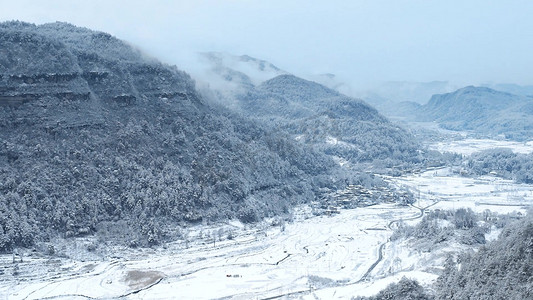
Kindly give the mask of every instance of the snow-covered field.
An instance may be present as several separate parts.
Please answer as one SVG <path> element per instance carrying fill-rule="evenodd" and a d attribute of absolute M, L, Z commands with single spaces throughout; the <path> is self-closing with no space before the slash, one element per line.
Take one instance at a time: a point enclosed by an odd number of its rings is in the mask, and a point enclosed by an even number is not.
<path fill-rule="evenodd" d="M 419 174 L 394 178 L 387 178 L 397 186 L 405 187 L 414 192 L 417 199 L 416 205 L 423 207 L 438 202 L 431 207 L 431 209 L 445 209 L 470 208 L 477 212 L 482 212 L 488 209 L 503 214 L 515 211 L 525 213 L 528 206 L 533 205 L 533 186 L 526 184 L 517 184 L 512 181 L 490 176 L 482 176 L 477 178 L 463 177 L 452 173 L 450 168 L 442 168 L 442 169 L 427 171 Z"/>
<path fill-rule="evenodd" d="M 399 206 L 392 203 L 348 210 L 329 216 L 314 216 L 307 206 L 296 209 L 294 223 L 281 224 L 271 220 L 249 227 L 234 221 L 223 225 L 223 231 L 216 225 L 199 225 L 189 229 L 188 242 L 180 241 L 155 249 L 110 248 L 105 259 L 73 259 L 26 255 L 23 262 L 14 265 L 11 255 L 0 256 L 0 299 L 104 299 L 115 298 L 138 299 L 213 299 L 220 298 L 243 299 L 272 299 L 286 296 L 307 299 L 347 299 L 360 295 L 372 295 L 403 276 L 416 279 L 427 286 L 436 278 L 446 253 L 461 250 L 461 246 L 450 244 L 448 248 L 426 253 L 411 249 L 405 241 L 390 242 L 391 228 L 400 220 L 418 221 L 425 210 L 469 207 L 478 212 L 488 209 L 500 213 L 522 211 L 533 202 L 533 186 L 515 183 L 494 177 L 469 178 L 456 175 L 448 167 L 406 176 L 385 178 L 395 185 L 409 188 L 418 199 L 414 206 Z"/>
<path fill-rule="evenodd" d="M 172 297 L 183 299 L 209 299 L 227 297 L 242 299 L 265 298 L 293 293 L 305 295 L 314 290 L 332 286 L 353 291 L 369 287 L 368 281 L 357 284 L 378 258 L 380 245 L 392 234 L 388 227 L 391 220 L 418 217 L 420 210 L 409 207 L 400 207 L 393 204 L 385 204 L 377 206 L 342 211 L 339 215 L 312 217 L 282 227 L 276 226 L 260 231 L 254 231 L 223 242 L 213 243 L 209 241 L 193 243 L 186 249 L 181 244 L 171 245 L 154 253 L 139 253 L 132 251 L 122 258 L 108 261 L 64 261 L 61 268 L 65 271 L 45 280 L 37 277 L 25 276 L 26 281 L 1 282 L 0 292 L 5 293 L 9 299 L 38 299 L 67 295 L 71 297 L 78 295 L 94 298 L 109 298 L 120 297 L 147 286 L 152 287 L 126 297 L 134 299 L 162 299 Z M 34 263 L 36 268 L 46 263 L 44 259 L 28 260 L 26 264 Z M 133 272 L 137 272 L 138 281 L 131 280 Z M 3 257 L 6 263 L 12 257 Z"/>
<path fill-rule="evenodd" d="M 452 152 L 470 156 L 473 153 L 485 150 L 497 148 L 507 148 L 511 149 L 515 152 L 525 154 L 533 152 L 533 141 L 525 142 L 504 141 L 500 140 L 466 138 L 466 139 L 454 141 L 439 142 L 428 145 L 428 149 L 443 152 Z"/>

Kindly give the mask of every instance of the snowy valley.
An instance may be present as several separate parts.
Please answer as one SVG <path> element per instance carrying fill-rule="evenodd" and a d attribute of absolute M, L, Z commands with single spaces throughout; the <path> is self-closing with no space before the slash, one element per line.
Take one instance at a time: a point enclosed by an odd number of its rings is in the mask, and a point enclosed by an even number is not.
<path fill-rule="evenodd" d="M 533 201 L 533 184 L 519 184 L 492 176 L 464 177 L 449 168 L 437 168 L 432 170 L 384 179 L 395 186 L 408 189 L 415 194 L 416 202 L 408 206 L 388 203 L 350 209 L 341 209 L 335 213 L 315 215 L 311 206 L 307 205 L 294 208 L 292 222 L 286 222 L 279 219 L 268 219 L 258 224 L 245 225 L 237 221 L 218 224 L 194 226 L 186 230 L 185 239 L 160 247 L 134 249 L 111 247 L 100 253 L 97 259 L 79 254 L 83 259 L 42 256 L 25 252 L 20 258 L 22 262 L 12 263 L 12 255 L 2 255 L 3 278 L 0 284 L 0 293 L 11 299 L 93 299 L 97 298 L 160 299 L 175 297 L 182 299 L 273 299 L 283 297 L 309 299 L 349 299 L 355 296 L 371 296 L 404 276 L 417 280 L 424 286 L 430 286 L 438 276 L 448 253 L 454 254 L 479 247 L 466 245 L 452 240 L 423 251 L 414 247 L 412 241 L 402 239 L 391 241 L 393 230 L 400 222 L 412 225 L 419 223 L 423 215 L 438 210 L 454 210 L 467 207 L 477 213 L 508 214 L 519 215 L 524 214 Z M 500 145 L 496 140 L 475 140 L 472 146 L 487 145 L 491 147 Z M 441 150 L 454 151 L 457 142 L 441 143 L 437 145 Z M 493 228 L 486 235 L 487 240 L 495 239 L 499 229 Z M 80 251 L 84 253 L 83 240 L 78 240 Z M 507 142 L 500 142 L 502 146 L 513 146 Z M 523 150 L 522 145 L 516 145 L 517 150 Z"/>
<path fill-rule="evenodd" d="M 110 34 L 59 22 L 40 25 L 14 21 L 0 23 L 0 214 L 0 299 L 378 299 L 390 291 L 401 300 L 415 293 L 419 299 L 462 299 L 477 289 L 471 277 L 479 271 L 468 262 L 485 262 L 484 258 L 497 257 L 510 239 L 517 250 L 502 265 L 490 262 L 480 272 L 481 284 L 507 284 L 505 265 L 518 270 L 515 299 L 532 294 L 533 229 L 531 209 L 533 202 L 533 143 L 530 130 L 531 97 L 477 87 L 465 87 L 453 92 L 446 81 L 412 85 L 400 82 L 382 87 L 388 96 L 404 91 L 403 97 L 439 92 L 426 104 L 396 102 L 373 95 L 387 110 L 373 107 L 365 101 L 339 92 L 349 88 L 330 74 L 300 78 L 264 60 L 245 55 L 235 56 L 218 52 L 201 53 L 203 64 L 192 75 L 152 58 Z M 455 298 L 446 295 L 449 285 L 458 288 Z M 468 103 L 468 112 L 462 111 L 462 103 Z"/>

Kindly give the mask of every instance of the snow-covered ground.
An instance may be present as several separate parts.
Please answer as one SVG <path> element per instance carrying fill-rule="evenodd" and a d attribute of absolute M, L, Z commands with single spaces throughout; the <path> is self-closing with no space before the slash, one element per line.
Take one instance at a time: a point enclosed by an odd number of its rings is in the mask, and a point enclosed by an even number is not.
<path fill-rule="evenodd" d="M 524 213 L 529 205 L 533 205 L 533 186 L 526 184 L 517 184 L 512 181 L 490 176 L 482 176 L 477 178 L 463 177 L 452 173 L 450 168 L 443 168 L 412 175 L 395 178 L 387 178 L 394 184 L 408 189 L 415 193 L 416 198 L 418 199 L 416 204 L 423 207 L 438 201 L 431 209 L 447 209 L 470 208 L 478 213 L 488 209 L 503 214 L 517 211 Z"/>
<path fill-rule="evenodd" d="M 506 141 L 502 140 L 482 139 L 466 138 L 466 139 L 454 141 L 439 142 L 428 145 L 428 149 L 443 152 L 452 152 L 467 155 L 484 150 L 499 148 L 508 148 L 517 153 L 521 153 L 525 154 L 533 152 L 533 141 L 525 142 Z"/>
<path fill-rule="evenodd" d="M 126 297 L 134 299 L 159 299 L 173 297 L 184 299 L 209 299 L 227 297 L 242 299 L 265 298 L 298 292 L 306 294 L 313 290 L 331 286 L 351 290 L 368 287 L 368 282 L 357 283 L 366 273 L 378 258 L 380 245 L 387 240 L 391 233 L 387 226 L 393 220 L 413 218 L 419 216 L 420 210 L 410 207 L 401 207 L 394 204 L 385 204 L 376 206 L 343 211 L 332 216 L 312 217 L 283 226 L 276 226 L 242 235 L 230 240 L 212 243 L 210 239 L 192 244 L 186 249 L 182 244 L 171 245 L 154 253 L 140 253 L 133 251 L 122 258 L 108 261 L 64 261 L 60 268 L 63 272 L 45 280 L 21 274 L 26 281 L 2 282 L 0 290 L 11 299 L 37 299 L 67 295 L 71 297 L 78 295 L 94 298 L 120 297 L 147 286 L 152 287 Z M 26 264 L 35 263 L 36 268 L 45 263 L 43 259 L 33 261 L 29 259 Z M 132 274 L 136 274 L 137 280 L 131 280 Z"/>
<path fill-rule="evenodd" d="M 406 176 L 385 178 L 395 185 L 409 188 L 418 199 L 414 206 L 400 206 L 393 204 L 384 204 L 347 210 L 328 216 L 314 216 L 308 207 L 300 207 L 295 212 L 295 222 L 286 224 L 270 220 L 254 226 L 244 225 L 236 221 L 217 225 L 200 225 L 188 229 L 187 242 L 180 241 L 154 249 L 111 248 L 104 259 L 75 259 L 25 255 L 24 262 L 13 264 L 11 255 L 0 256 L 0 299 L 85 299 L 89 298 L 164 299 L 211 299 L 218 298 L 245 299 L 269 299 L 287 296 L 306 299 L 347 299 L 360 295 L 372 295 L 403 276 L 416 279 L 424 285 L 428 285 L 435 279 L 447 253 L 462 250 L 466 247 L 452 244 L 428 253 L 413 249 L 406 241 L 389 242 L 395 222 L 402 220 L 418 221 L 424 210 L 469 207 L 478 212 L 488 209 L 500 213 L 525 210 L 533 201 L 533 186 L 487 176 L 478 178 L 462 177 L 445 168 Z"/>
<path fill-rule="evenodd" d="M 229 224 L 235 228 L 235 238 L 212 242 L 212 234 L 207 234 L 213 227 L 199 227 L 191 229 L 191 236 L 198 237 L 186 246 L 181 241 L 156 250 L 136 250 L 116 249 L 115 258 L 103 261 L 76 261 L 63 259 L 27 258 L 24 263 L 37 269 L 47 265 L 56 271 L 44 277 L 21 273 L 20 280 L 0 282 L 0 293 L 11 299 L 34 299 L 66 297 L 101 298 L 162 299 L 173 297 L 184 299 L 210 299 L 228 297 L 235 299 L 262 299 L 284 295 L 292 295 L 308 299 L 347 299 L 359 295 L 371 295 L 405 275 L 427 285 L 437 277 L 435 270 L 442 264 L 446 252 L 461 249 L 449 249 L 436 253 L 422 253 L 411 250 L 406 244 L 388 242 L 394 221 L 416 219 L 422 214 L 420 209 L 392 204 L 381 205 L 342 211 L 331 216 L 315 216 L 302 212 L 294 223 L 275 226 L 249 228 L 236 222 Z M 489 177 L 476 179 L 458 177 L 443 169 L 394 179 L 397 184 L 420 190 L 420 207 L 432 206 L 427 209 L 470 207 L 477 211 L 488 209 L 504 212 L 520 210 L 533 200 L 533 187 Z M 11 256 L 3 256 L 2 262 L 10 265 Z M 30 266 L 20 270 L 31 270 Z"/>

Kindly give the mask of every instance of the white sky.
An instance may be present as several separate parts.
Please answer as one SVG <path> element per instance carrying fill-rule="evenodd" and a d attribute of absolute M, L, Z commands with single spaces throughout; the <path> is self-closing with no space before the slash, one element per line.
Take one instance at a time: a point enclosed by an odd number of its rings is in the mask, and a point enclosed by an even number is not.
<path fill-rule="evenodd" d="M 191 54 L 200 51 L 223 51 L 234 54 L 245 54 L 270 61 L 282 69 L 298 74 L 334 73 L 360 87 L 380 81 L 425 81 L 440 80 L 472 84 L 492 82 L 501 83 L 533 84 L 533 1 L 449 0 L 436 1 L 378 0 L 332 0 L 326 1 L 304 0 L 268 0 L 263 1 L 241 0 L 179 0 L 175 1 L 153 0 L 104 1 L 100 0 L 0 0 L 0 20 L 20 20 L 39 24 L 59 20 L 94 29 L 105 31 L 139 46 L 153 56 L 187 70 Z"/>

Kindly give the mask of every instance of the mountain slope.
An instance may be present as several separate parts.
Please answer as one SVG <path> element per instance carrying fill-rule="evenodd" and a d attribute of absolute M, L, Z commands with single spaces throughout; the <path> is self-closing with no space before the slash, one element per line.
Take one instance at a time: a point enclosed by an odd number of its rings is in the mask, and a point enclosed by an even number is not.
<path fill-rule="evenodd" d="M 218 84 L 210 84 L 211 89 L 202 91 L 221 104 L 244 115 L 254 117 L 275 130 L 289 133 L 292 137 L 309 146 L 331 156 L 343 165 L 349 161 L 352 166 L 364 162 L 367 168 L 369 163 L 378 162 L 378 169 L 420 162 L 425 159 L 418 152 L 419 147 L 415 138 L 403 129 L 393 124 L 362 100 L 351 98 L 321 84 L 290 75 L 268 62 L 246 56 L 236 56 L 211 52 L 203 55 L 210 62 L 212 77 L 218 78 Z M 335 78 L 334 74 L 326 74 L 316 78 L 328 82 L 334 86 Z M 226 84 L 220 84 L 221 79 Z"/>
<path fill-rule="evenodd" d="M 321 188 L 335 188 L 338 180 L 341 187 L 345 182 L 336 165 L 326 156 L 310 151 L 280 135 L 270 134 L 255 123 L 207 103 L 197 93 L 189 76 L 175 68 L 145 57 L 137 50 L 108 34 L 60 23 L 37 26 L 19 22 L 0 23 L 0 192 L 0 251 L 46 239 L 56 235 L 73 236 L 97 232 L 113 232 L 115 238 L 131 244 L 155 243 L 172 235 L 167 229 L 168 224 L 234 218 L 247 222 L 255 221 L 262 217 L 287 212 L 292 205 L 319 199 Z"/>
<path fill-rule="evenodd" d="M 242 110 L 258 119 L 287 131 L 297 139 L 327 154 L 349 161 L 354 164 L 373 161 L 378 159 L 388 161 L 389 165 L 397 164 L 397 160 L 408 161 L 418 161 L 417 150 L 417 144 L 412 136 L 404 130 L 390 122 L 372 107 L 360 100 L 348 97 L 317 83 L 299 78 L 292 75 L 281 75 L 263 83 L 245 94 L 237 96 Z"/>
<path fill-rule="evenodd" d="M 528 85 L 506 84 L 484 84 L 480 86 L 483 86 L 495 90 L 523 96 L 533 97 L 533 87 L 532 85 Z"/>
<path fill-rule="evenodd" d="M 455 130 L 472 130 L 483 134 L 496 135 L 502 134 L 511 139 L 524 139 L 531 138 L 533 126 L 533 116 L 531 108 L 533 105 L 533 100 L 530 98 L 497 91 L 483 87 L 473 87 L 469 86 L 458 90 L 452 93 L 438 95 L 434 95 L 427 104 L 420 107 L 417 114 L 419 120 L 430 121 L 435 121 L 441 124 L 444 128 Z"/>

